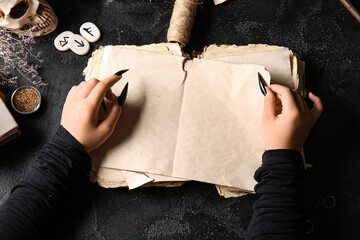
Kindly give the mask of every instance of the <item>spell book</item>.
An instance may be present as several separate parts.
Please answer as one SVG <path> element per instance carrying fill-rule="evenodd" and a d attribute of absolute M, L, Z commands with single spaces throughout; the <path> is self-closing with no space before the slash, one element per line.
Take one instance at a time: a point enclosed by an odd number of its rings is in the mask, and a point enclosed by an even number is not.
<path fill-rule="evenodd" d="M 2 99 L 0 97 L 0 146 L 1 146 L 7 143 L 13 139 L 20 135 L 20 131 L 18 125 L 8 109 Z"/>
<path fill-rule="evenodd" d="M 128 96 L 120 119 L 112 136 L 98 149 L 91 153 L 95 178 L 100 184 L 102 178 L 112 179 L 115 173 L 120 174 L 114 178 L 132 188 L 156 183 L 194 180 L 251 192 L 256 182 L 252 176 L 261 163 L 261 157 L 264 151 L 261 133 L 261 120 L 264 98 L 259 88 L 258 73 L 262 75 L 269 86 L 270 81 L 302 91 L 303 85 L 303 65 L 289 49 L 281 47 L 261 45 L 252 45 L 240 47 L 232 46 L 211 46 L 193 60 L 185 56 L 178 45 L 169 43 L 144 46 L 105 46 L 95 52 L 84 72 L 86 79 L 94 78 L 103 79 L 122 69 L 130 69 L 111 90 L 118 96 L 126 83 L 129 82 Z"/>

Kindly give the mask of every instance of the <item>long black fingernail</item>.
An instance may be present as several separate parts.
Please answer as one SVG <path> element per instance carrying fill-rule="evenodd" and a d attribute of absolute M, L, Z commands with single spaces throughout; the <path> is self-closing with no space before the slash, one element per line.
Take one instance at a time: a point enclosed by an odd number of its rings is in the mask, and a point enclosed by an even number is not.
<path fill-rule="evenodd" d="M 127 83 L 121 93 L 118 100 L 118 104 L 123 108 L 127 95 L 128 89 L 128 83 Z"/>
<path fill-rule="evenodd" d="M 264 80 L 261 74 L 258 72 L 258 76 L 259 86 L 261 93 L 265 96 L 267 93 L 266 89 L 264 85 Z"/>
<path fill-rule="evenodd" d="M 307 88 L 305 88 L 306 92 L 306 94 L 304 98 L 304 99 L 307 104 L 309 109 L 311 109 L 313 107 L 313 103 L 310 99 L 309 97 L 309 93 L 312 92 Z"/>
<path fill-rule="evenodd" d="M 119 76 L 120 76 L 128 71 L 130 69 L 124 69 L 126 70 L 121 70 L 114 74 L 114 75 Z"/>
<path fill-rule="evenodd" d="M 102 106 L 104 110 L 105 114 L 107 111 L 105 101 L 103 99 L 102 104 Z"/>
<path fill-rule="evenodd" d="M 312 92 L 306 87 L 305 86 L 306 96 L 305 94 L 305 99 L 308 99 L 310 101 L 309 97 L 309 93 Z"/>

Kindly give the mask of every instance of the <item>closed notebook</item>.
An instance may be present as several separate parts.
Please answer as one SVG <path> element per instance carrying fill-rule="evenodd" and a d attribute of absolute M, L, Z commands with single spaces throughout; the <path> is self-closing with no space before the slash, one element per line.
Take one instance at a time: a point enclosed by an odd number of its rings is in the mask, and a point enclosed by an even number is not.
<path fill-rule="evenodd" d="M 19 130 L 18 125 L 8 109 L 2 99 L 0 99 L 0 146 L 1 146 L 20 135 L 20 131 Z"/>

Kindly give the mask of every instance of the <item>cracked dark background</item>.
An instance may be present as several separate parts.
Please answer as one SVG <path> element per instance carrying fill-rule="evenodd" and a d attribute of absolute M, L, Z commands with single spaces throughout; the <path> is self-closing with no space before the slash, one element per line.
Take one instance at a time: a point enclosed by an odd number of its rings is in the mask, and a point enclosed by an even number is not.
<path fill-rule="evenodd" d="M 324 113 L 312 131 L 305 146 L 306 160 L 314 166 L 307 171 L 308 199 L 306 217 L 314 226 L 312 233 L 306 235 L 306 239 L 360 239 L 360 233 L 360 139 L 360 104 L 359 54 L 360 25 L 339 1 L 321 0 L 231 0 L 215 7 L 211 0 L 205 0 L 196 17 L 191 40 L 185 49 L 188 53 L 194 50 L 202 51 L 203 47 L 212 44 L 230 44 L 243 45 L 253 43 L 286 46 L 298 53 L 306 63 L 306 87 L 323 99 Z M 100 46 L 122 44 L 140 45 L 165 42 L 174 0 L 67 0 L 59 1 L 51 0 L 51 4 L 60 20 L 56 31 L 47 36 L 37 38 L 35 49 L 43 52 L 42 76 L 49 85 L 40 89 L 43 99 L 42 106 L 36 114 L 25 116 L 12 112 L 22 131 L 22 136 L 0 148 L 0 199 L 4 199 L 14 185 L 27 173 L 41 148 L 54 134 L 60 122 L 61 111 L 69 88 L 83 80 L 82 73 L 92 52 Z M 91 184 L 76 195 L 69 210 L 57 222 L 48 239 L 243 239 L 252 214 L 252 205 L 257 196 L 252 195 L 229 199 L 218 196 L 214 186 L 202 183 L 190 182 L 179 188 L 155 188 L 128 190 L 123 188 L 115 189 L 104 189 L 95 184 Z M 91 52 L 85 56 L 78 56 L 71 52 L 58 52 L 52 44 L 56 36 L 66 30 L 77 32 L 81 24 L 87 21 L 93 22 L 102 30 L 102 38 L 97 43 L 91 44 Z M 327 195 L 336 197 L 335 208 L 325 208 L 320 201 Z M 352 0 L 353 4 L 360 9 L 360 0 Z"/>

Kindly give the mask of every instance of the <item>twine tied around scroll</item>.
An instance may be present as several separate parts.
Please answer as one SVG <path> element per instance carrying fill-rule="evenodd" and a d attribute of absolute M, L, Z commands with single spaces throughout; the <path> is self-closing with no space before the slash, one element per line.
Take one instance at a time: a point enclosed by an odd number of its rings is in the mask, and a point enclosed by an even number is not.
<path fill-rule="evenodd" d="M 176 0 L 173 10 L 169 28 L 168 30 L 167 37 L 168 42 L 176 42 L 180 43 L 181 47 L 183 47 L 189 42 L 192 28 L 197 9 L 197 6 L 202 4 L 204 0 Z"/>

